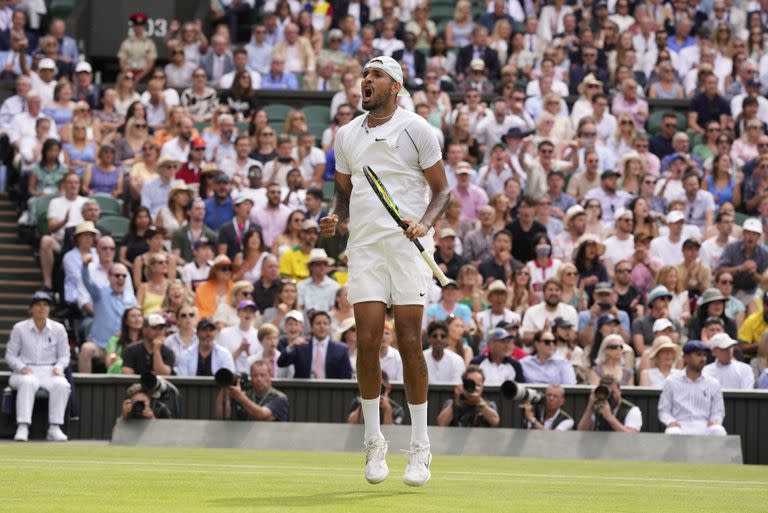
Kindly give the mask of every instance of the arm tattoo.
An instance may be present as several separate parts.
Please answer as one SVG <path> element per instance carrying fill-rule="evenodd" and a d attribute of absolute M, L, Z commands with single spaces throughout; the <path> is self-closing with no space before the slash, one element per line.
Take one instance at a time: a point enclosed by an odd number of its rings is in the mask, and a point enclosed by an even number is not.
<path fill-rule="evenodd" d="M 337 179 L 333 199 L 330 208 L 329 215 L 336 214 L 338 217 L 338 222 L 340 223 L 349 218 L 349 206 L 350 198 L 349 191 L 345 191 L 342 187 L 339 186 L 339 182 Z"/>
<path fill-rule="evenodd" d="M 440 219 L 447 207 L 450 199 L 450 191 L 447 187 L 439 191 L 434 192 L 425 212 L 422 218 L 419 222 L 428 228 L 428 229 L 434 226 L 438 219 Z"/>

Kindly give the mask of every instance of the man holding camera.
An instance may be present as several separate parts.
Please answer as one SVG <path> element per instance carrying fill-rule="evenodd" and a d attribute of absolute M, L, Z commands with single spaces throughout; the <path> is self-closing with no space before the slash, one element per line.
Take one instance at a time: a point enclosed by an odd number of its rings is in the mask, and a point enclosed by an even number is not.
<path fill-rule="evenodd" d="M 403 423 L 404 417 L 404 408 L 388 396 L 391 392 L 391 387 L 387 373 L 382 370 L 382 383 L 379 406 L 380 422 L 381 425 L 390 425 L 394 424 L 399 425 Z M 362 424 L 364 420 L 362 409 L 361 397 L 357 396 L 352 402 L 347 420 L 347 424 Z"/>
<path fill-rule="evenodd" d="M 544 430 L 569 431 L 573 429 L 575 423 L 571 415 L 561 410 L 565 402 L 565 391 L 561 385 L 552 384 L 546 388 L 544 404 L 537 404 L 535 408 L 529 401 L 521 405 L 525 418 L 524 425 L 527 429 Z"/>
<path fill-rule="evenodd" d="M 456 385 L 454 392 L 454 399 L 445 402 L 437 420 L 439 426 L 470 427 L 495 427 L 499 425 L 500 419 L 495 402 L 488 402 L 482 397 L 484 381 L 484 374 L 481 368 L 475 365 L 469 365 L 462 376 L 462 385 Z"/>
<path fill-rule="evenodd" d="M 133 343 L 124 350 L 122 373 L 131 375 L 152 372 L 159 376 L 171 375 L 175 360 L 175 356 L 172 350 L 164 345 L 166 324 L 163 316 L 154 312 L 146 317 L 143 332 L 143 340 Z"/>
<path fill-rule="evenodd" d="M 587 406 L 578 425 L 578 431 L 604 431 L 627 432 L 639 432 L 642 427 L 642 414 L 639 408 L 628 401 L 622 399 L 619 383 L 610 374 L 601 378 L 598 386 L 591 392 Z"/>
<path fill-rule="evenodd" d="M 150 397 L 150 396 L 139 383 L 130 386 L 127 390 L 127 398 L 123 401 L 121 409 L 121 417 L 123 420 L 136 419 L 153 420 L 151 419 L 166 419 L 173 418 L 170 409 L 163 403 Z"/>
<path fill-rule="evenodd" d="M 215 414 L 217 420 L 289 421 L 289 404 L 287 395 L 272 387 L 272 378 L 270 366 L 262 360 L 256 360 L 250 366 L 250 386 L 244 386 L 239 378 L 234 385 L 220 389 L 215 402 Z"/>
<path fill-rule="evenodd" d="M 223 367 L 235 373 L 235 365 L 231 353 L 224 347 L 215 343 L 216 325 L 208 319 L 204 318 L 198 322 L 196 330 L 198 338 L 196 346 L 184 354 L 177 368 L 178 376 L 213 376 Z"/>
<path fill-rule="evenodd" d="M 683 348 L 685 367 L 684 372 L 670 376 L 665 380 L 658 404 L 658 418 L 666 427 L 665 434 L 674 434 L 723 436 L 727 434 L 722 424 L 725 413 L 723 397 L 720 384 L 715 378 L 701 374 L 707 360 L 708 347 L 700 340 L 689 340 Z"/>

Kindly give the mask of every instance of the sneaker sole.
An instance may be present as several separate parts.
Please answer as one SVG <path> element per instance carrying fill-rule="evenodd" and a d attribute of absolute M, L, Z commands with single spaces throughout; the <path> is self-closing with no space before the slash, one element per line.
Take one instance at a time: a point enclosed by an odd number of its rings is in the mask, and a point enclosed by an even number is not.
<path fill-rule="evenodd" d="M 419 487 L 425 485 L 429 481 L 431 477 L 431 473 L 428 473 L 426 480 L 422 482 L 411 481 L 404 479 L 404 483 L 408 486 L 415 487 Z"/>
<path fill-rule="evenodd" d="M 366 480 L 368 483 L 373 485 L 381 483 L 389 477 L 389 473 L 386 473 L 388 474 L 378 479 L 372 479 L 367 476 L 366 475 Z"/>

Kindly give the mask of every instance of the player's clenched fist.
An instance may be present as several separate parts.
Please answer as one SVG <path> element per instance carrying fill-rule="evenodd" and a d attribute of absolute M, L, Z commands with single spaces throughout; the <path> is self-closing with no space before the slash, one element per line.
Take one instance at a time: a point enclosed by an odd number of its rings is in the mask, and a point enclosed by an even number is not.
<path fill-rule="evenodd" d="M 416 221 L 409 219 L 404 219 L 404 222 L 408 225 L 408 229 L 405 230 L 405 234 L 408 239 L 412 241 L 418 238 L 426 236 L 428 232 L 428 228 L 422 224 Z"/>
<path fill-rule="evenodd" d="M 331 215 L 321 218 L 319 222 L 320 228 L 324 237 L 333 237 L 335 234 L 336 226 L 338 222 L 338 216 L 335 214 L 331 214 Z"/>

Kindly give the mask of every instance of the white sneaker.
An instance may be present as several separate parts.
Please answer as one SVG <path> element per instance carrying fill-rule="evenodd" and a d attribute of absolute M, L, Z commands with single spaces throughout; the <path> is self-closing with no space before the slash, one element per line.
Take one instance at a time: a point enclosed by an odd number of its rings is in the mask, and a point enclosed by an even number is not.
<path fill-rule="evenodd" d="M 422 447 L 412 444 L 407 452 L 408 456 L 408 462 L 403 479 L 404 483 L 409 486 L 421 486 L 427 483 L 431 477 L 430 466 L 432 457 L 429 444 Z"/>
<path fill-rule="evenodd" d="M 389 474 L 388 466 L 386 460 L 386 456 L 388 448 L 388 442 L 383 438 L 376 438 L 364 443 L 365 463 L 365 469 L 364 471 L 366 480 L 371 484 L 377 484 L 385 480 Z"/>
<path fill-rule="evenodd" d="M 14 438 L 15 441 L 26 442 L 28 441 L 29 433 L 29 428 L 28 424 L 22 423 L 18 424 L 16 432 Z"/>
<path fill-rule="evenodd" d="M 59 426 L 52 426 L 48 428 L 47 437 L 47 441 L 67 441 L 68 437 L 63 433 Z"/>

